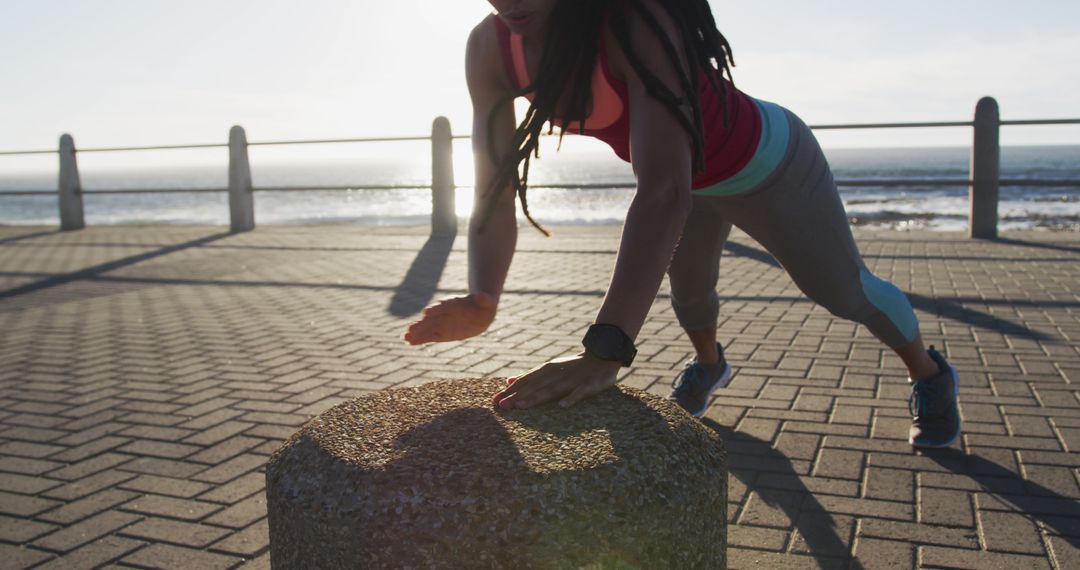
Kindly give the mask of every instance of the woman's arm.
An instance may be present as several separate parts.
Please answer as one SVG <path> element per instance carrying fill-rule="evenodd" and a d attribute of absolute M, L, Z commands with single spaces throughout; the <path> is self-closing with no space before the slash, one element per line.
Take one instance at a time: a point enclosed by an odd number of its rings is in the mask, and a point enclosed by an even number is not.
<path fill-rule="evenodd" d="M 504 188 L 499 196 L 483 233 L 479 233 L 479 225 L 490 198 L 485 196 L 495 176 L 497 165 L 492 161 L 489 149 L 488 120 L 493 119 L 492 132 L 494 147 L 499 156 L 503 156 L 509 151 L 516 125 L 512 101 L 503 101 L 510 92 L 501 61 L 501 55 L 491 16 L 476 27 L 469 38 L 466 59 L 466 76 L 473 107 L 472 140 L 475 168 L 474 208 L 470 218 L 468 247 L 469 289 L 472 293 L 484 292 L 497 301 L 500 297 L 516 246 L 517 230 L 515 195 L 512 188 Z"/>
<path fill-rule="evenodd" d="M 608 50 L 612 64 L 623 74 L 629 91 L 630 139 L 633 169 L 638 188 L 627 214 L 614 270 L 608 290 L 595 322 L 618 325 L 631 339 L 636 338 L 654 301 L 691 208 L 692 139 L 666 106 L 648 93 L 645 84 L 629 63 L 618 43 L 609 39 Z M 633 50 L 641 62 L 673 93 L 682 94 L 679 76 L 653 31 L 632 11 L 627 18 Z M 680 64 L 685 71 L 686 66 L 677 29 L 660 8 L 646 3 L 657 16 L 656 20 L 680 54 Z M 691 111 L 687 104 L 680 110 L 689 119 Z"/>
<path fill-rule="evenodd" d="M 627 213 L 613 275 L 595 322 L 618 325 L 631 339 L 636 338 L 654 301 L 691 207 L 692 140 L 671 111 L 648 93 L 642 80 L 633 70 L 616 42 L 608 41 L 610 61 L 625 78 L 629 91 L 631 154 L 638 189 Z M 620 363 L 594 358 L 586 352 L 575 356 L 556 359 L 510 380 L 510 385 L 493 398 L 494 404 L 502 408 L 527 408 L 558 400 L 562 406 L 568 406 L 602 391 L 616 383 Z M 673 93 L 682 93 L 678 72 L 666 56 L 662 43 L 638 16 L 628 16 L 633 51 L 647 68 Z M 662 28 L 679 52 L 682 45 L 677 30 L 658 7 L 652 7 Z M 678 111 L 690 116 L 689 105 Z"/>
<path fill-rule="evenodd" d="M 403 338 L 411 344 L 462 340 L 483 333 L 493 321 L 516 245 L 517 227 L 514 193 L 508 188 L 496 198 L 496 203 L 483 233 L 479 233 L 479 224 L 489 198 L 484 196 L 495 174 L 496 165 L 491 160 L 488 145 L 488 119 L 495 109 L 493 132 L 496 153 L 504 154 L 510 146 L 515 128 L 514 110 L 511 102 L 498 105 L 511 92 L 503 72 L 497 37 L 489 16 L 476 27 L 469 36 L 466 53 L 466 76 L 473 107 L 473 122 L 472 137 L 476 168 L 473 212 L 470 218 L 468 238 L 468 273 L 469 295 L 441 300 L 424 310 L 422 318 L 409 326 Z"/>

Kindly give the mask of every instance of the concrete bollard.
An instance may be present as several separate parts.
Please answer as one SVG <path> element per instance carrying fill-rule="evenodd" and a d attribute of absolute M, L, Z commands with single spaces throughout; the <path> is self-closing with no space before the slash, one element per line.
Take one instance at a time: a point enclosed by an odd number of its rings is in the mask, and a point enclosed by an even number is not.
<path fill-rule="evenodd" d="M 432 237 L 451 237 L 457 234 L 457 220 L 455 200 L 455 188 L 452 153 L 452 135 L 450 123 L 446 117 L 439 116 L 433 121 L 431 138 L 432 142 Z"/>
<path fill-rule="evenodd" d="M 667 399 L 620 385 L 565 410 L 552 404 L 528 410 L 496 411 L 490 397 L 506 384 L 503 377 L 438 381 L 415 387 L 379 391 L 340 404 L 315 417 L 273 454 L 265 470 L 271 559 L 273 568 L 592 568 L 722 568 L 726 567 L 727 457 L 720 436 Z"/>
<path fill-rule="evenodd" d="M 969 235 L 973 238 L 992 239 L 997 237 L 998 208 L 1000 175 L 1000 152 L 999 139 L 1000 121 L 999 108 L 995 99 L 991 97 L 983 97 L 977 104 L 974 120 L 974 135 L 971 158 L 971 184 L 969 196 L 970 209 Z"/>
<path fill-rule="evenodd" d="M 59 172 L 58 189 L 60 224 L 62 230 L 77 230 L 85 228 L 83 197 L 80 178 L 77 165 L 76 152 L 72 136 L 64 133 L 59 140 Z"/>
<path fill-rule="evenodd" d="M 245 130 L 239 125 L 230 128 L 229 141 L 229 158 L 228 185 L 230 216 L 230 228 L 232 232 L 241 232 L 253 230 L 255 226 L 253 189 Z"/>

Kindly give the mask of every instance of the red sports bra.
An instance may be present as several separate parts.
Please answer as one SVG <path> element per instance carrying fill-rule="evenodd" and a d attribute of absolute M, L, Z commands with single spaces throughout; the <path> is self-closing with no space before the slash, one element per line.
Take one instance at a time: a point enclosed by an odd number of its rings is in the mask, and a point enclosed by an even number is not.
<path fill-rule="evenodd" d="M 705 135 L 705 169 L 694 177 L 691 187 L 696 189 L 712 185 L 733 175 L 749 162 L 756 151 L 761 134 L 761 120 L 759 108 L 750 97 L 735 89 L 733 85 L 725 80 L 729 118 L 729 126 L 724 128 L 724 114 L 718 94 L 713 91 L 702 69 L 699 79 L 699 96 Z M 626 84 L 611 74 L 606 51 L 601 35 L 598 63 L 592 79 L 593 110 L 585 120 L 585 135 L 604 141 L 625 161 L 631 161 L 629 112 L 628 108 L 629 96 Z M 515 89 L 521 89 L 531 84 L 525 62 L 523 37 L 513 33 L 501 19 L 493 17 L 508 79 Z M 575 134 L 579 132 L 576 122 L 565 131 Z M 531 94 L 525 94 L 528 99 L 532 99 Z"/>

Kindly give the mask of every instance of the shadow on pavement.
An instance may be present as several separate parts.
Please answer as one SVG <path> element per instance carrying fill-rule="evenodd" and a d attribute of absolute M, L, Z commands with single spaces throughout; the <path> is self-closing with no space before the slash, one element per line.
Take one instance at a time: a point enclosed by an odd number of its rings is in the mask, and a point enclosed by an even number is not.
<path fill-rule="evenodd" d="M 0 245 L 41 237 L 55 235 L 62 232 L 59 230 L 49 230 L 45 231 L 42 231 L 19 235 L 6 238 L 0 239 Z"/>
<path fill-rule="evenodd" d="M 1012 512 L 1020 513 L 1038 522 L 1043 529 L 1059 536 L 1075 548 L 1080 548 L 1080 503 L 1077 499 L 1065 496 L 1024 478 L 1018 474 L 996 463 L 976 455 L 964 455 L 961 451 L 950 448 L 926 450 L 921 453 L 951 472 L 969 477 L 982 488 L 979 492 L 987 493 L 1011 507 Z"/>
<path fill-rule="evenodd" d="M 222 232 L 140 254 L 111 261 L 72 272 L 53 275 L 42 280 L 6 290 L 0 292 L 0 300 L 6 299 L 51 288 L 84 279 L 91 279 L 101 276 L 102 274 L 186 249 L 198 247 L 227 237 L 233 234 L 226 232 Z"/>
<path fill-rule="evenodd" d="M 390 314 L 400 317 L 415 315 L 429 304 L 438 290 L 438 285 L 454 243 L 454 236 L 448 237 L 432 237 L 427 240 L 412 263 L 401 284 L 396 288 L 389 307 Z"/>
<path fill-rule="evenodd" d="M 1027 247 L 1074 253 L 1080 253 L 1080 246 L 1073 246 L 1050 243 L 1042 242 L 1027 241 L 1009 238 L 999 238 L 992 240 L 992 242 L 1010 245 Z"/>
<path fill-rule="evenodd" d="M 806 487 L 793 467 L 789 458 L 772 447 L 770 443 L 733 430 L 707 417 L 701 420 L 705 425 L 719 434 L 728 448 L 729 472 L 747 487 L 747 501 L 753 492 L 767 505 L 784 513 L 805 541 L 811 555 L 821 568 L 839 567 L 859 570 L 863 568 L 860 562 L 852 558 L 850 545 L 853 541 L 850 536 L 845 540 L 824 508 Z M 784 486 L 771 487 L 760 483 L 759 478 L 765 472 L 784 482 Z"/>

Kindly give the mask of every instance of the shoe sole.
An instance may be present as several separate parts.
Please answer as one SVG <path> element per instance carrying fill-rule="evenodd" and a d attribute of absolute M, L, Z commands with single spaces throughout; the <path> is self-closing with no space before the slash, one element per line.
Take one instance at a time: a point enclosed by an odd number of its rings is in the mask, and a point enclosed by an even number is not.
<path fill-rule="evenodd" d="M 939 444 L 928 444 L 916 443 L 913 439 L 909 437 L 909 444 L 915 447 L 924 448 L 942 448 L 951 446 L 958 438 L 962 431 L 962 417 L 958 423 L 958 427 L 956 433 L 947 442 Z M 954 396 L 958 407 L 959 405 L 959 377 L 955 368 L 950 363 L 949 367 L 952 378 L 954 382 Z"/>
<path fill-rule="evenodd" d="M 715 391 L 726 386 L 729 382 L 733 374 L 733 370 L 729 362 L 727 364 L 724 370 L 714 385 L 709 391 L 705 399 L 706 402 L 704 407 L 691 415 L 698 418 L 702 417 L 708 408 L 712 396 Z"/>

